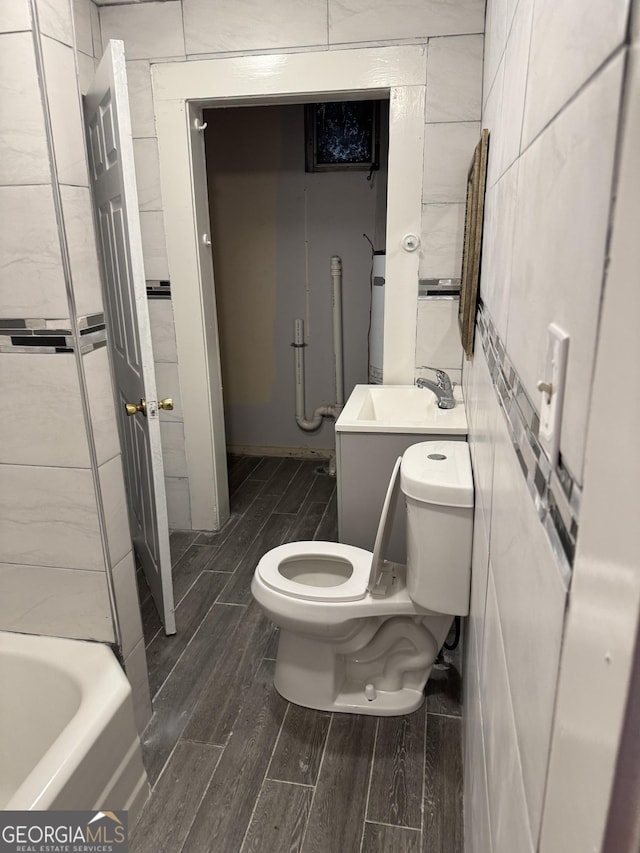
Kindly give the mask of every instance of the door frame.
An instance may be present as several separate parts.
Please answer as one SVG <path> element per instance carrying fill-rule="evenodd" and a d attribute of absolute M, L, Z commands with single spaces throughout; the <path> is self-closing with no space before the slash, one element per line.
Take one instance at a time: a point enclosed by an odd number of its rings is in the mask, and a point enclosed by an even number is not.
<path fill-rule="evenodd" d="M 310 102 L 349 97 L 390 99 L 383 381 L 410 385 L 414 380 L 419 252 L 402 247 L 405 235 L 421 235 L 423 152 L 427 50 L 425 45 L 402 46 L 263 55 L 153 64 L 152 74 L 169 274 L 171 283 L 181 390 L 192 521 L 193 529 L 219 529 L 229 514 L 220 360 L 211 252 L 202 250 L 210 231 L 208 211 L 203 211 L 195 189 L 206 173 L 203 145 L 194 144 L 194 119 L 201 116 L 202 108 Z"/>

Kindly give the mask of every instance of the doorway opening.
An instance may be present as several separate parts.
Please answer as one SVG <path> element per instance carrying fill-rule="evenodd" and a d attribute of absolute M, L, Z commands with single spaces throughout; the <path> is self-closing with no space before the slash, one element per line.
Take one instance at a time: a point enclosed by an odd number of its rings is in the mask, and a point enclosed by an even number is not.
<path fill-rule="evenodd" d="M 309 172 L 305 125 L 310 106 L 300 102 L 213 108 L 203 111 L 215 299 L 220 351 L 227 451 L 231 454 L 313 456 L 329 457 L 335 449 L 334 418 L 326 416 L 317 430 L 304 430 L 296 423 L 294 322 L 303 320 L 306 397 L 306 412 L 336 402 L 331 264 L 332 255 L 342 260 L 342 336 L 344 396 L 346 400 L 356 384 L 368 382 L 370 334 L 382 336 L 382 327 L 371 329 L 372 272 L 373 250 L 385 250 L 387 208 L 388 100 L 370 101 L 380 115 L 380 138 L 377 147 L 377 169 L 337 167 Z"/>
<path fill-rule="evenodd" d="M 154 64 L 152 68 L 153 87 L 167 251 L 177 349 L 192 528 L 217 531 L 229 515 L 226 449 L 221 368 L 214 289 L 202 111 L 212 108 L 389 98 L 389 131 L 383 367 L 385 383 L 412 383 L 414 372 L 421 214 L 426 66 L 425 45 L 397 46 L 235 57 Z"/>

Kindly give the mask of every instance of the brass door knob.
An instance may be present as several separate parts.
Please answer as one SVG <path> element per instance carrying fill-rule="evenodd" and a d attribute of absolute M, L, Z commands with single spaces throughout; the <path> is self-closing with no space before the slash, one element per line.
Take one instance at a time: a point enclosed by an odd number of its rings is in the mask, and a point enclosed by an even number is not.
<path fill-rule="evenodd" d="M 158 408 L 163 410 L 170 411 L 174 410 L 174 403 L 172 398 L 166 398 L 158 401 Z"/>
<path fill-rule="evenodd" d="M 125 408 L 127 416 L 132 416 L 140 412 L 146 417 L 146 401 L 143 399 L 141 399 L 139 404 L 126 403 Z"/>

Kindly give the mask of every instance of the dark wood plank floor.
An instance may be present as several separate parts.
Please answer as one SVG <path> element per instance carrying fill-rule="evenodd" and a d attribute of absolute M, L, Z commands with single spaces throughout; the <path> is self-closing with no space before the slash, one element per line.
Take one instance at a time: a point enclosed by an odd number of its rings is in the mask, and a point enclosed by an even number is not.
<path fill-rule="evenodd" d="M 139 585 L 154 714 L 143 736 L 144 759 L 153 792 L 130 842 L 131 853 L 423 853 L 462 853 L 462 776 L 459 651 L 443 653 L 447 665 L 432 672 L 423 709 L 405 717 L 386 718 L 318 712 L 288 704 L 272 687 L 277 631 L 250 596 L 250 580 L 261 554 L 285 541 L 337 538 L 335 481 L 322 471 L 322 462 L 260 457 L 229 457 L 231 517 L 220 533 L 173 531 L 171 538 L 178 634 L 166 638 L 143 579 Z"/>

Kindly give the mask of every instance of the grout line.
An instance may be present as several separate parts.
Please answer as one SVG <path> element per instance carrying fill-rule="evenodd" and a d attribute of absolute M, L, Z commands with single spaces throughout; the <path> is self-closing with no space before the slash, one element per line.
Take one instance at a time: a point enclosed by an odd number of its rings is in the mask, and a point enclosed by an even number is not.
<path fill-rule="evenodd" d="M 182 736 L 178 738 L 178 742 L 184 742 L 207 746 L 211 746 L 219 748 L 224 751 L 228 742 L 228 737 L 227 742 L 223 744 L 219 743 L 213 743 L 208 741 L 200 740 L 190 737 L 184 737 Z"/>
<path fill-rule="evenodd" d="M 177 739 L 169 754 L 162 768 L 155 781 L 151 786 L 151 794 L 153 795 L 165 772 L 170 761 L 173 756 L 178 744 L 179 740 Z M 152 798 L 150 796 L 149 800 Z"/>
<path fill-rule="evenodd" d="M 271 753 L 267 767 L 265 772 L 264 779 L 267 779 L 269 769 L 271 765 L 275 752 L 277 748 L 284 725 L 289 713 L 291 707 L 291 703 L 288 703 L 280 728 Z"/>
<path fill-rule="evenodd" d="M 316 786 L 308 783 L 303 783 L 293 782 L 289 780 L 278 779 L 271 777 L 266 776 L 265 781 L 275 782 L 279 784 L 283 784 L 312 789 Z"/>
<path fill-rule="evenodd" d="M 459 713 L 458 715 L 454 714 L 449 714 L 437 712 L 427 711 L 427 716 L 432 716 L 443 717 L 452 719 L 461 720 L 462 717 Z"/>
<path fill-rule="evenodd" d="M 316 783 L 313 790 L 307 821 L 302 838 L 300 842 L 299 849 L 302 850 L 306 840 L 308 829 L 312 816 L 315 799 L 321 776 L 323 766 L 330 737 L 332 724 L 334 719 L 334 714 L 331 713 L 329 724 L 324 744 L 321 758 L 316 779 Z"/>
<path fill-rule="evenodd" d="M 365 829 L 369 805 L 371 788 L 373 773 L 373 769 L 375 761 L 380 723 L 380 718 L 377 718 L 373 749 L 372 751 L 371 760 L 365 805 L 364 816 L 361 834 L 360 849 L 360 853 L 362 853 L 364 841 Z"/>
<path fill-rule="evenodd" d="M 426 757 L 428 730 L 428 723 L 429 713 L 426 711 L 425 716 L 423 744 L 422 771 L 422 782 L 421 801 L 420 805 L 421 809 L 421 827 L 420 831 L 421 835 L 421 849 L 425 849 L 425 800 L 426 778 Z"/>
<path fill-rule="evenodd" d="M 398 828 L 412 831 L 417 832 L 421 832 L 421 830 L 417 828 L 399 824 L 392 824 L 380 821 L 365 820 L 365 824 L 385 826 L 392 828 Z"/>
<path fill-rule="evenodd" d="M 226 604 L 226 603 L 218 601 L 219 595 L 212 603 L 210 607 L 203 616 L 198 626 L 187 644 L 162 683 L 154 694 L 154 698 L 158 696 L 175 670 L 190 646 L 201 629 L 204 622 L 216 604 Z M 181 731 L 184 731 L 191 715 L 189 715 Z M 247 607 L 247 605 L 230 605 L 232 606 Z M 195 708 L 195 705 L 191 710 L 192 713 Z"/>
<path fill-rule="evenodd" d="M 332 494 L 326 503 L 325 509 L 316 527 L 313 537 L 313 541 L 317 541 L 316 538 L 318 532 L 328 512 L 332 495 L 333 497 L 333 491 Z"/>
<path fill-rule="evenodd" d="M 189 824 L 186 832 L 184 836 L 184 840 L 178 853 L 182 853 L 188 837 L 198 816 L 204 800 L 210 787 L 226 747 L 222 747 L 214 768 L 201 796 L 197 806 L 193 813 L 193 817 Z M 196 741 L 187 741 L 185 738 L 185 742 L 200 743 Z"/>
<path fill-rule="evenodd" d="M 252 810 L 240 847 L 240 853 L 244 850 L 245 845 L 249 832 L 257 807 L 260 798 L 264 789 L 265 782 L 267 781 L 268 771 L 276 749 L 279 742 L 283 727 L 291 706 L 288 703 L 272 750 L 272 751 L 260 788 L 255 800 Z"/>

